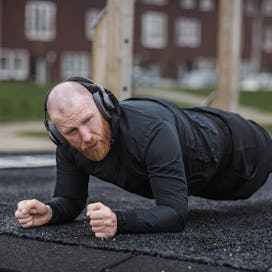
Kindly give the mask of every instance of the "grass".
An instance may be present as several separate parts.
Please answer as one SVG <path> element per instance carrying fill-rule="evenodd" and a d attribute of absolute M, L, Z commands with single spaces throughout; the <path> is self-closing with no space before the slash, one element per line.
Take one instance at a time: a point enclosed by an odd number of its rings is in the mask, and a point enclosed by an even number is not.
<path fill-rule="evenodd" d="M 47 92 L 53 85 L 42 86 L 27 82 L 0 82 L 0 123 L 7 122 L 30 121 L 42 121 L 43 117 L 43 104 L 44 98 Z M 272 92 L 267 91 L 249 92 L 244 91 L 240 93 L 240 102 L 242 105 L 249 106 L 267 113 L 272 113 Z M 193 94 L 202 97 L 206 97 L 213 91 L 210 89 L 190 90 L 182 89 L 174 89 L 174 91 Z M 24 135 L 40 137 L 44 136 L 44 133 L 26 131 Z M 272 134 L 272 119 L 270 124 L 264 124 L 263 126 Z M 179 103 L 180 106 L 187 107 L 188 105 L 183 103 Z"/>
<path fill-rule="evenodd" d="M 272 113 L 272 91 L 269 91 L 261 90 L 256 92 L 242 91 L 240 93 L 240 99 L 239 101 L 240 105 L 241 105 L 254 108 L 265 113 Z M 206 97 L 214 90 L 210 89 L 200 89 L 196 90 L 182 89 L 174 89 L 174 91 L 178 92 L 191 94 L 203 97 Z"/>
<path fill-rule="evenodd" d="M 271 113 L 272 111 L 272 91 L 266 91 L 250 92 L 244 91 L 240 93 L 240 104 L 243 105 L 255 108 L 266 113 Z"/>
<path fill-rule="evenodd" d="M 179 93 L 187 93 L 193 95 L 195 95 L 203 97 L 207 97 L 213 90 L 214 89 L 194 89 L 196 90 L 188 89 L 179 89 L 173 88 L 175 89 L 171 89 L 171 91 L 175 91 Z"/>
<path fill-rule="evenodd" d="M 47 138 L 48 136 L 48 135 L 47 131 L 22 131 L 17 133 L 19 134 L 17 135 L 22 136 L 30 137 L 41 138 Z"/>
<path fill-rule="evenodd" d="M 261 124 L 267 131 L 271 136 L 272 134 L 272 124 Z"/>
<path fill-rule="evenodd" d="M 28 121 L 38 120 L 42 120 L 43 116 L 43 104 L 44 98 L 47 92 L 50 87 L 49 85 L 41 86 L 31 83 L 4 82 L 0 82 L 0 122 Z"/>

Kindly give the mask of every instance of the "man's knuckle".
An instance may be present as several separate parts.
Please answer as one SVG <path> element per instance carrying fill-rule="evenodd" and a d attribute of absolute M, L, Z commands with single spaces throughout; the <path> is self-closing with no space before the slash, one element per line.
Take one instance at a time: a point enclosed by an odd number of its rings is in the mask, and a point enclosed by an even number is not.
<path fill-rule="evenodd" d="M 110 219 L 111 215 L 111 211 L 109 209 L 107 212 L 107 217 L 109 217 Z"/>
<path fill-rule="evenodd" d="M 19 209 L 23 207 L 25 205 L 26 201 L 27 200 L 21 200 L 23 201 L 18 202 L 17 206 L 18 208 Z"/>
<path fill-rule="evenodd" d="M 29 204 L 36 205 L 40 202 L 36 199 L 32 199 Z"/>

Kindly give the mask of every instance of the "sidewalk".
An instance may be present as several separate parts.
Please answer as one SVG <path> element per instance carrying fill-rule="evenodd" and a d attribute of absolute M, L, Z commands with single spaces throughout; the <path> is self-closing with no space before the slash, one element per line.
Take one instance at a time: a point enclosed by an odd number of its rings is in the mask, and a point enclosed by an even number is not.
<path fill-rule="evenodd" d="M 27 131 L 37 132 L 41 132 L 46 130 L 45 129 L 42 122 L 31 122 L 0 124 L 0 153 L 15 152 L 23 152 L 42 151 L 40 152 L 49 151 L 55 151 L 55 146 L 49 138 L 44 137 L 24 136 L 20 134 Z"/>

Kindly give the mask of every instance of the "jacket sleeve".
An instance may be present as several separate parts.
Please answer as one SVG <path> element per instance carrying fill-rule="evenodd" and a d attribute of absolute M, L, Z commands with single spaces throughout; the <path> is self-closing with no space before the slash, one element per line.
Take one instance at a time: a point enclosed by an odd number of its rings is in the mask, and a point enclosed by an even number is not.
<path fill-rule="evenodd" d="M 156 207 L 149 209 L 138 209 L 122 212 L 117 212 L 118 228 L 119 233 L 131 232 L 138 233 L 171 232 L 177 232 L 182 231 L 185 225 L 188 211 L 188 203 L 187 199 L 188 193 L 182 153 L 179 137 L 176 128 L 167 123 L 157 122 L 151 130 L 145 149 L 145 162 L 149 180 L 156 203 Z"/>
<path fill-rule="evenodd" d="M 73 221 L 81 212 L 85 208 L 86 201 L 88 194 L 88 186 L 89 176 L 78 169 L 75 163 L 73 163 L 73 158 L 69 154 L 69 149 L 61 146 L 57 148 L 56 158 L 57 162 L 57 170 L 56 185 L 54 191 L 54 196 L 47 204 L 52 208 L 53 212 L 53 216 L 50 223 L 61 223 Z"/>

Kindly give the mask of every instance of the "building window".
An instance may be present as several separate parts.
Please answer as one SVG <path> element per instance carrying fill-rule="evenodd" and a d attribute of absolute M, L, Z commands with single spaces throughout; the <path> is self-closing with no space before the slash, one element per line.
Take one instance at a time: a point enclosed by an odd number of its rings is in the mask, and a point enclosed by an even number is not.
<path fill-rule="evenodd" d="M 30 1 L 26 3 L 25 14 L 25 33 L 26 37 L 30 40 L 45 41 L 51 41 L 55 39 L 56 33 L 56 8 L 55 3 L 47 1 Z"/>
<path fill-rule="evenodd" d="M 89 77 L 90 75 L 90 67 L 89 63 L 90 61 L 90 57 L 88 53 L 84 52 L 80 53 L 72 52 L 66 52 L 62 54 L 61 67 L 61 74 L 63 79 L 76 75 L 85 77 Z"/>
<path fill-rule="evenodd" d="M 86 32 L 85 32 L 87 40 L 92 40 L 94 32 L 93 25 L 93 24 L 101 10 L 99 9 L 93 8 L 87 11 L 85 20 L 86 26 L 85 28 Z"/>
<path fill-rule="evenodd" d="M 181 19 L 180 17 L 176 23 L 176 42 L 178 46 L 183 47 L 189 47 L 194 48 L 199 47 L 201 40 L 201 25 L 199 21 L 199 20 L 192 18 L 188 18 L 182 17 Z"/>
<path fill-rule="evenodd" d="M 168 4 L 168 0 L 142 0 L 142 3 L 147 4 L 153 5 L 157 5 L 161 6 L 162 5 L 166 5 Z"/>
<path fill-rule="evenodd" d="M 142 24 L 141 28 L 142 34 L 141 38 L 142 44 L 144 47 L 151 48 L 163 48 L 166 46 L 167 42 L 167 17 L 164 13 L 156 12 L 146 12 L 142 17 Z"/>
<path fill-rule="evenodd" d="M 253 0 L 245 0 L 244 2 L 243 0 L 244 10 L 247 15 L 253 15 L 255 12 L 257 8 L 256 2 Z"/>
<path fill-rule="evenodd" d="M 205 11 L 213 11 L 215 8 L 215 4 L 214 0 L 201 0 L 200 3 L 200 10 Z"/>
<path fill-rule="evenodd" d="M 180 0 L 180 4 L 181 8 L 188 9 L 194 9 L 196 6 L 196 1 L 194 0 Z"/>
<path fill-rule="evenodd" d="M 26 80 L 29 74 L 29 55 L 27 51 L 22 49 L 17 49 L 19 50 L 15 50 L 13 54 L 13 71 L 14 79 L 17 80 Z"/>
<path fill-rule="evenodd" d="M 0 80 L 23 80 L 27 79 L 27 78 L 29 74 L 29 55 L 26 50 L 20 49 L 11 50 L 7 49 L 0 49 Z"/>
<path fill-rule="evenodd" d="M 267 53 L 272 53 L 272 29 L 271 27 L 267 27 L 264 32 L 264 51 Z"/>
<path fill-rule="evenodd" d="M 9 51 L 11 50 L 5 49 L 0 49 L 0 80 L 5 80 L 9 79 L 10 70 L 9 55 Z"/>
<path fill-rule="evenodd" d="M 262 8 L 263 8 L 263 13 L 267 16 L 272 16 L 272 0 L 264 0 Z"/>

